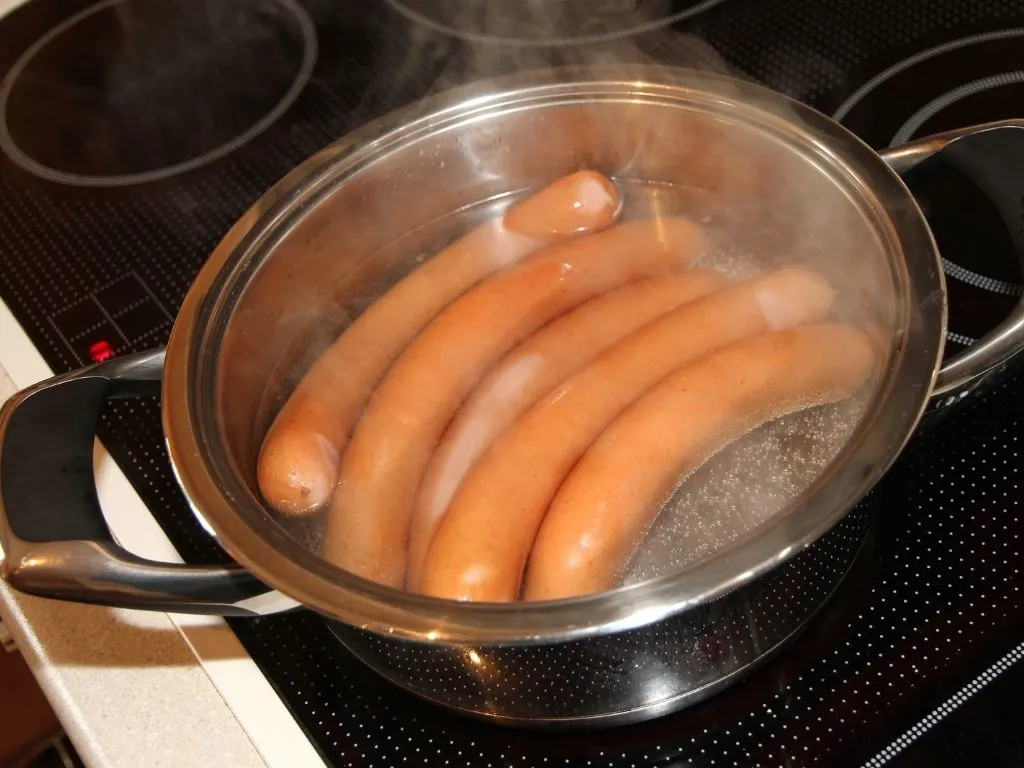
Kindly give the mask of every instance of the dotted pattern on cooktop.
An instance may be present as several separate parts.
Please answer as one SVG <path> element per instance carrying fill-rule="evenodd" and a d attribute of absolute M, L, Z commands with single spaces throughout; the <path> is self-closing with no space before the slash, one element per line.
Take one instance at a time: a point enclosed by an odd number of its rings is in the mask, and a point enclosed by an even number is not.
<path fill-rule="evenodd" d="M 524 734 L 464 720 L 399 690 L 350 657 L 325 621 L 309 612 L 230 622 L 232 627 L 330 765 L 341 766 L 440 765 L 858 765 L 870 760 L 1015 646 L 1024 634 L 1021 559 L 1024 408 L 1016 394 L 1021 381 L 1011 378 L 971 407 L 919 436 L 868 501 L 881 517 L 874 550 L 813 625 L 769 666 L 702 705 L 651 723 L 594 733 Z M 0 293 L 54 370 L 64 371 L 101 356 L 142 350 L 164 341 L 172 317 L 207 252 L 248 206 L 296 163 L 368 119 L 474 72 L 490 74 L 540 62 L 535 59 L 468 48 L 391 15 L 382 4 L 302 0 L 317 32 L 318 50 L 312 77 L 287 114 L 232 154 L 193 172 L 144 186 L 88 190 L 43 181 L 0 156 Z M 675 63 L 711 63 L 720 55 L 731 68 L 832 113 L 876 73 L 932 46 L 971 35 L 1024 26 L 1020 0 L 919 3 L 906 0 L 781 1 L 725 0 L 682 25 L 635 39 L 637 56 Z M 104 412 L 99 434 L 187 562 L 207 562 L 224 557 L 191 516 L 167 466 L 156 401 L 121 401 Z M 0 22 L 0 71 L 6 72 L 34 42 L 57 24 L 92 5 L 91 0 L 33 0 Z M 884 146 L 928 99 L 899 89 L 895 78 L 849 115 L 847 123 L 875 146 Z M 992 90 L 928 121 L 927 130 L 1012 116 L 1018 102 Z M 965 293 L 954 304 L 951 330 L 966 344 L 977 336 L 968 322 L 977 298 Z M 958 66 L 937 55 L 925 81 L 959 88 Z M 999 56 L 973 55 L 974 64 L 1023 69 L 1015 53 L 1000 49 Z M 255 0 L 246 13 L 269 25 L 271 0 Z M 67 135 L 66 152 L 82 151 L 88 137 Z M 684 34 L 701 37 L 709 44 L 697 51 Z"/>

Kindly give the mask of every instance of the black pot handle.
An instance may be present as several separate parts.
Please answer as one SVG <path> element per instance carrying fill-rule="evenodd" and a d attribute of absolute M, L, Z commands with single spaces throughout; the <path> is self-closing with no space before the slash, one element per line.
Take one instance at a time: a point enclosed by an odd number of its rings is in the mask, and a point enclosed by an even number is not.
<path fill-rule="evenodd" d="M 248 616 L 294 607 L 294 603 L 271 590 L 238 565 L 200 566 L 153 562 L 131 554 L 115 542 L 99 507 L 93 471 L 93 442 L 100 409 L 106 399 L 159 394 L 165 352 L 161 349 L 118 358 L 47 380 L 12 396 L 0 411 L 0 544 L 5 552 L 1 575 L 17 590 L 39 596 L 103 605 L 184 613 Z"/>
<path fill-rule="evenodd" d="M 940 153 L 951 162 L 961 167 L 985 165 L 983 172 L 994 178 L 992 201 L 1006 219 L 1020 217 L 1020 201 L 1024 192 L 1024 120 L 1008 120 L 979 125 L 934 135 L 883 151 L 879 156 L 902 176 L 912 175 Z M 1024 349 L 1024 296 L 1009 315 L 977 342 L 944 363 L 937 375 L 928 412 L 946 411 L 951 406 L 958 405 L 970 394 L 979 391 L 982 383 L 990 384 L 998 378 L 998 374 L 1008 370 L 1011 359 Z M 1019 224 L 1008 227 L 1018 240 L 1018 251 L 1024 255 L 1024 240 L 1018 231 Z"/>

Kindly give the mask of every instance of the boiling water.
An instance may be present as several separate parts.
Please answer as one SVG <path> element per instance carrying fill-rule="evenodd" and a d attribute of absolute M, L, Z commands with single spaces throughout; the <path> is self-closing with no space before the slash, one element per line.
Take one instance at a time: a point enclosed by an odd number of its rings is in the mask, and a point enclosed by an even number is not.
<path fill-rule="evenodd" d="M 625 576 L 624 583 L 633 583 L 679 571 L 723 550 L 739 538 L 771 520 L 806 490 L 836 456 L 853 432 L 864 410 L 864 398 L 855 398 L 841 403 L 809 409 L 766 424 L 730 445 L 677 485 L 645 539 L 641 542 Z"/>
<path fill-rule="evenodd" d="M 869 386 L 857 396 L 846 401 L 805 410 L 768 423 L 730 444 L 691 474 L 681 479 L 664 503 L 658 517 L 638 547 L 621 583 L 631 584 L 677 572 L 726 549 L 732 543 L 783 512 L 828 467 L 852 435 L 873 392 Z M 793 212 L 778 208 L 776 201 L 722 199 L 701 191 L 681 187 L 627 182 L 623 186 L 637 215 L 653 212 L 692 216 L 703 223 L 711 246 L 696 266 L 712 267 L 732 280 L 746 279 L 785 266 L 827 267 L 834 287 L 841 291 L 832 317 L 856 323 L 871 311 L 856 300 L 842 295 L 843 284 L 833 276 L 842 270 L 817 236 L 794 240 Z"/>
<path fill-rule="evenodd" d="M 832 461 L 853 432 L 871 393 L 867 392 L 854 400 L 804 411 L 769 423 L 734 442 L 677 485 L 623 576 L 627 584 L 678 571 L 720 551 L 782 512 Z M 822 271 L 840 292 L 832 317 L 855 322 L 873 312 L 860 299 L 843 296 L 851 282 L 835 276 L 843 273 L 824 232 L 801 228 L 800 211 L 786 211 L 774 200 L 729 198 L 682 186 L 617 179 L 624 194 L 623 218 L 686 215 L 704 224 L 710 247 L 698 265 L 716 269 L 731 280 L 745 279 L 783 266 L 808 266 Z M 398 280 L 453 240 L 453 235 L 500 213 L 522 195 L 510 194 L 452 214 L 404 235 L 336 279 L 322 312 L 317 312 L 316 340 L 297 339 L 292 353 L 286 351 L 277 367 L 278 380 L 266 388 L 281 395 L 264 397 L 262 430 L 302 372 L 342 328 Z M 304 521 L 281 520 L 293 535 L 318 551 L 323 527 L 323 515 Z"/>

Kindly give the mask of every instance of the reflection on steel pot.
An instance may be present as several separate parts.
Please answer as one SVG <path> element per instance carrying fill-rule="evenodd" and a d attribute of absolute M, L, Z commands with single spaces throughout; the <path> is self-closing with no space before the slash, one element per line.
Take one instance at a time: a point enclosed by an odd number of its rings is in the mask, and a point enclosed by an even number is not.
<path fill-rule="evenodd" d="M 524 724 L 605 723 L 649 718 L 697 700 L 743 676 L 796 634 L 839 586 L 871 529 L 871 515 L 856 505 L 894 461 L 929 405 L 970 402 L 966 395 L 1007 366 L 1021 346 L 1021 312 L 940 371 L 947 310 L 939 255 L 924 217 L 899 175 L 939 158 L 976 153 L 992 138 L 1021 142 L 1024 123 L 987 126 L 918 142 L 882 159 L 832 120 L 754 85 L 689 72 L 643 67 L 603 72 L 566 70 L 526 75 L 454 91 L 381 119 L 323 151 L 280 182 L 229 232 L 200 273 L 182 307 L 167 349 L 115 360 L 48 380 L 13 397 L 0 416 L 0 536 L 5 552 L 4 577 L 21 591 L 57 598 L 139 608 L 249 615 L 304 605 L 327 616 L 343 644 L 382 675 L 434 702 L 498 721 Z M 578 599 L 514 604 L 457 603 L 411 594 L 362 580 L 315 555 L 322 520 L 295 524 L 266 508 L 255 489 L 255 464 L 263 434 L 293 385 L 350 317 L 409 270 L 423 253 L 551 180 L 584 166 L 613 176 L 633 210 L 699 217 L 729 252 L 815 267 L 843 291 L 842 312 L 873 330 L 884 366 L 841 443 L 779 511 L 746 530 L 738 526 L 718 550 L 634 575 L 622 588 Z M 103 400 L 154 390 L 162 382 L 164 427 L 174 470 L 193 508 L 239 567 L 181 566 L 144 561 L 116 546 L 98 508 L 92 483 L 91 449 L 95 419 Z"/>
<path fill-rule="evenodd" d="M 621 723 L 651 718 L 707 698 L 770 658 L 828 600 L 863 550 L 872 519 L 867 510 L 854 510 L 811 547 L 778 568 L 720 598 L 635 629 L 578 640 L 545 644 L 431 645 L 388 637 L 332 621 L 331 628 L 346 646 L 382 675 L 426 699 L 463 711 L 515 723 L 573 724 Z"/>

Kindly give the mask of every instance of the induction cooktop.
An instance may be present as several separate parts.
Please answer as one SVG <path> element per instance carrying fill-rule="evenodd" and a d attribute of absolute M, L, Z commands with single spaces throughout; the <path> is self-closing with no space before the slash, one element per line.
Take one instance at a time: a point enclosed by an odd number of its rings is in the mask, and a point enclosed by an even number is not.
<path fill-rule="evenodd" d="M 32 0 L 0 20 L 0 296 L 55 372 L 164 344 L 180 302 L 205 258 L 228 228 L 266 189 L 300 161 L 369 119 L 432 92 L 474 79 L 535 66 L 605 60 L 658 62 L 723 71 L 761 82 L 835 117 L 877 149 L 966 124 L 1024 116 L 1024 8 L 1018 0 L 834 0 L 703 0 L 520 0 L 395 0 L 347 3 L 325 0 Z M 1017 722 L 1024 707 L 1024 513 L 1024 411 L 1018 378 L 1011 377 L 933 431 L 919 435 L 868 500 L 878 522 L 867 553 L 828 608 L 771 664 L 706 703 L 650 723 L 602 731 L 523 734 L 445 713 L 392 687 L 354 661 L 317 615 L 305 611 L 230 622 L 231 627 L 328 765 L 340 766 L 443 765 L 743 766 L 748 765 L 1023 765 L 1024 735 Z M 99 436 L 187 562 L 219 562 L 225 557 L 193 517 L 174 480 L 162 443 L 157 401 L 111 403 L 102 415 Z M 977 246 L 997 239 L 959 237 L 937 215 L 931 219 L 944 257 L 951 308 L 947 355 L 974 344 L 1015 305 L 1023 291 L 1019 255 Z"/>

